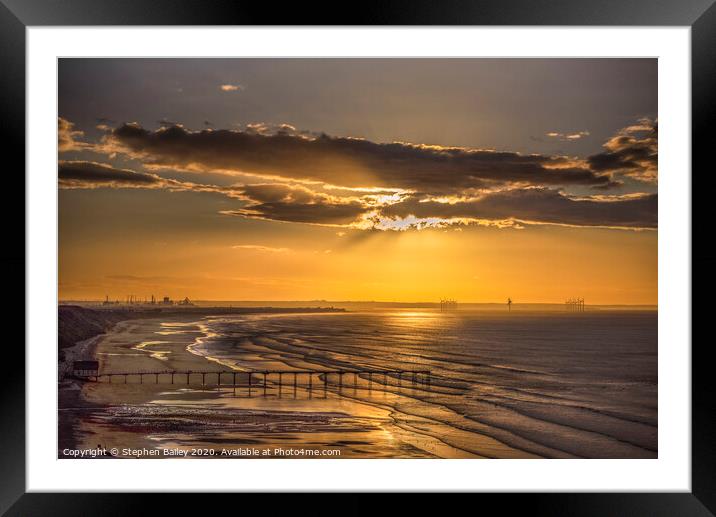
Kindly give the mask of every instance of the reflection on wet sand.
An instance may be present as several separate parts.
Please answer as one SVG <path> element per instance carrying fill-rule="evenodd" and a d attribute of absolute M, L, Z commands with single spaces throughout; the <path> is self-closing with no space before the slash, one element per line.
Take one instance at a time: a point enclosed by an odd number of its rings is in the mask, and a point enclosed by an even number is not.
<path fill-rule="evenodd" d="M 70 437 L 79 445 L 144 447 L 213 448 L 248 445 L 271 447 L 339 447 L 342 457 L 527 458 L 538 457 L 656 457 L 655 339 L 651 332 L 654 314 L 584 315 L 576 329 L 572 318 L 556 315 L 503 316 L 422 311 L 387 311 L 383 312 L 315 315 L 261 315 L 238 317 L 210 317 L 200 320 L 142 320 L 123 322 L 99 344 L 98 355 L 103 372 L 192 371 L 192 375 L 179 374 L 172 386 L 167 379 L 130 377 L 112 382 L 87 383 L 82 390 L 83 403 L 61 410 L 76 418 Z M 383 370 L 430 369 L 430 383 L 412 377 L 379 372 Z M 221 381 L 207 371 L 225 371 Z M 319 373 L 327 370 L 348 372 L 342 375 Z M 358 368 L 375 373 L 349 373 Z M 265 371 L 280 372 L 264 376 Z"/>

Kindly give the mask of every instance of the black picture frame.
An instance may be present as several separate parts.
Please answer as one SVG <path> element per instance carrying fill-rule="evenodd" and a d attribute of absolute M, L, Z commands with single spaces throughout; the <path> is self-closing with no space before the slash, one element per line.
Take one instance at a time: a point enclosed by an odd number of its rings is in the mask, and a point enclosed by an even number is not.
<path fill-rule="evenodd" d="M 287 3 L 278 8 L 275 4 L 222 0 L 0 0 L 0 97 L 3 158 L 6 198 L 24 199 L 25 149 L 25 31 L 28 26 L 139 25 L 460 25 L 691 26 L 692 74 L 692 169 L 700 171 L 692 176 L 692 275 L 702 273 L 692 292 L 692 330 L 699 329 L 694 317 L 709 310 L 708 304 L 696 304 L 697 298 L 711 288 L 716 255 L 705 241 L 695 243 L 695 227 L 710 225 L 704 203 L 695 203 L 697 197 L 713 195 L 714 173 L 706 168 L 714 140 L 713 122 L 716 114 L 716 7 L 713 0 L 539 0 L 441 1 L 413 0 L 366 3 Z M 482 502 L 499 503 L 502 513 L 512 514 L 515 509 L 552 515 L 716 515 L 716 407 L 711 386 L 712 368 L 708 359 L 710 343 L 692 339 L 693 343 L 672 343 L 668 346 L 692 346 L 692 489 L 690 493 L 535 494 L 481 494 Z M 145 514 L 137 509 L 158 496 L 115 494 L 55 494 L 25 493 L 25 389 L 26 383 L 24 350 L 15 344 L 7 342 L 9 366 L 3 369 L 1 395 L 2 410 L 0 453 L 0 511 L 8 515 L 110 515 Z M 0 252 L 1 265 L 6 272 L 5 294 L 25 292 L 19 271 L 25 272 L 25 227 L 16 222 L 23 207 L 6 202 L 3 206 L 7 242 Z M 373 496 L 351 495 L 352 503 L 343 503 L 353 514 L 371 511 Z M 187 505 L 183 494 L 161 499 L 166 514 Z M 24 315 L 24 305 L 14 300 L 7 313 L 20 330 Z M 243 505 L 253 505 L 259 496 L 242 496 Z M 383 509 L 391 509 L 382 498 Z"/>

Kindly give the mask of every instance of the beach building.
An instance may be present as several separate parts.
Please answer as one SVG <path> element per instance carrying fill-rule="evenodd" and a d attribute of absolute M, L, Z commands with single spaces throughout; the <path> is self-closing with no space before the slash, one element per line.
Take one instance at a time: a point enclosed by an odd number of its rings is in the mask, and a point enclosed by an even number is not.
<path fill-rule="evenodd" d="M 74 361 L 72 370 L 75 377 L 96 377 L 99 372 L 99 362 L 94 360 L 81 360 L 77 361 Z"/>

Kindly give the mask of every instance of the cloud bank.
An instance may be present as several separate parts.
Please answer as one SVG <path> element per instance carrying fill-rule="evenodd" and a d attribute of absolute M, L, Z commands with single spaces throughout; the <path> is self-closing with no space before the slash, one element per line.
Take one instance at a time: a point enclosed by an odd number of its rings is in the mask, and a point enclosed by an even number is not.
<path fill-rule="evenodd" d="M 558 190 L 543 188 L 512 189 L 510 190 L 492 193 L 473 200 L 451 203 L 420 200 L 413 198 L 391 205 L 382 210 L 384 216 L 404 218 L 411 216 L 422 218 L 496 220 L 510 220 L 579 226 L 590 226 L 636 228 L 657 228 L 657 194 L 612 197 L 596 196 L 577 198 L 569 196 Z"/>
<path fill-rule="evenodd" d="M 377 143 L 368 140 L 302 132 L 289 125 L 252 124 L 241 130 L 189 130 L 175 123 L 152 131 L 132 122 L 107 130 L 101 141 L 95 144 L 81 142 L 82 133 L 60 118 L 60 151 L 88 149 L 96 153 L 139 160 L 146 171 L 136 171 L 90 161 L 59 161 L 59 188 L 137 188 L 216 193 L 237 200 L 237 208 L 221 211 L 225 215 L 284 222 L 325 225 L 362 229 L 400 230 L 475 224 L 520 227 L 531 224 L 541 224 L 642 229 L 657 228 L 657 194 L 601 195 L 569 195 L 569 190 L 610 189 L 627 177 L 642 182 L 657 182 L 658 136 L 656 121 L 644 119 L 620 131 L 603 145 L 604 151 L 585 159 L 457 147 L 444 147 L 401 142 Z M 160 174 L 163 169 L 231 174 L 252 177 L 255 183 L 224 186 L 165 178 Z"/>
<path fill-rule="evenodd" d="M 627 127 L 621 130 L 603 145 L 605 151 L 591 156 L 587 160 L 592 170 L 609 172 L 623 175 L 646 182 L 656 182 L 658 175 L 658 125 L 656 120 L 641 119 L 638 124 Z"/>
<path fill-rule="evenodd" d="M 104 141 L 110 151 L 123 153 L 153 166 L 193 170 L 231 172 L 324 183 L 348 187 L 378 187 L 437 193 L 453 193 L 472 188 L 483 188 L 497 184 L 608 186 L 611 181 L 608 169 L 592 170 L 585 164 L 565 157 L 457 147 L 443 147 L 399 142 L 377 143 L 362 139 L 324 135 L 310 136 L 293 132 L 289 126 L 273 134 L 251 130 L 210 130 L 192 131 L 177 125 L 150 131 L 137 124 L 124 124 L 110 133 Z"/>

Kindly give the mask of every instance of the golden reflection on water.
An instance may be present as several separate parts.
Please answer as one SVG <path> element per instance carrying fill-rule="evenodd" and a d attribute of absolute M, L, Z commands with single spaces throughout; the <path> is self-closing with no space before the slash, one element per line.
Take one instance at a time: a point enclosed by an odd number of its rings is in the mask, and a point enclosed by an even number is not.
<path fill-rule="evenodd" d="M 440 320 L 446 316 L 445 313 L 427 310 L 423 311 L 409 310 L 411 311 L 403 311 L 391 312 L 386 314 L 386 323 L 393 325 L 404 327 L 419 328 L 425 328 L 434 327 Z"/>
<path fill-rule="evenodd" d="M 149 353 L 150 357 L 165 361 L 167 360 L 167 356 L 171 352 L 168 350 L 146 350 L 145 348 L 150 346 L 163 345 L 171 342 L 168 341 L 153 341 L 144 341 L 132 347 L 133 349 Z"/>

